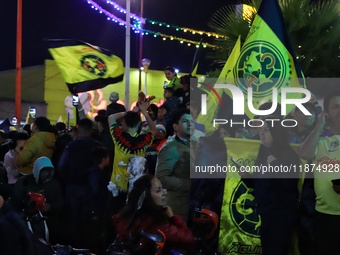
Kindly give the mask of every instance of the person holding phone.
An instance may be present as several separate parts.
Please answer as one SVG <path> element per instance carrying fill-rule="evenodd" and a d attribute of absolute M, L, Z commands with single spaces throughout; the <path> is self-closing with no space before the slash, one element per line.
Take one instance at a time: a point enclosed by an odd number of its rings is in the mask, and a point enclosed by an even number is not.
<path fill-rule="evenodd" d="M 16 158 L 16 164 L 21 174 L 32 174 L 34 161 L 41 156 L 45 156 L 51 159 L 54 150 L 56 139 L 56 135 L 54 134 L 54 130 L 48 118 L 41 116 L 35 119 L 31 125 L 31 129 L 32 135 L 27 141 L 25 145 L 22 149 L 23 150 L 15 149 L 18 154 Z"/>
<path fill-rule="evenodd" d="M 21 151 L 25 145 L 25 144 L 29 138 L 29 136 L 27 132 L 22 130 L 15 133 L 11 143 L 9 145 L 10 150 L 5 154 L 3 165 L 6 169 L 7 173 L 8 184 L 9 190 L 9 197 L 11 196 L 14 188 L 14 185 L 17 181 L 21 175 L 15 163 L 17 155 L 18 155 L 17 151 Z"/>
<path fill-rule="evenodd" d="M 36 108 L 34 107 L 30 107 L 29 112 L 31 118 L 34 119 L 36 118 Z"/>
<path fill-rule="evenodd" d="M 334 254 L 334 251 L 339 251 L 338 242 L 338 231 L 340 227 L 340 184 L 335 180 L 340 178 L 340 172 L 339 168 L 340 164 L 340 91 L 331 91 L 324 97 L 324 111 L 320 113 L 315 127 L 300 147 L 299 152 L 300 157 L 306 160 L 313 160 L 315 164 L 314 173 L 314 186 L 316 197 L 316 213 L 315 217 L 316 225 L 315 229 L 317 249 L 317 254 Z"/>
<path fill-rule="evenodd" d="M 78 106 L 79 102 L 79 96 L 77 95 L 73 95 L 72 98 L 72 105 L 74 106 Z"/>

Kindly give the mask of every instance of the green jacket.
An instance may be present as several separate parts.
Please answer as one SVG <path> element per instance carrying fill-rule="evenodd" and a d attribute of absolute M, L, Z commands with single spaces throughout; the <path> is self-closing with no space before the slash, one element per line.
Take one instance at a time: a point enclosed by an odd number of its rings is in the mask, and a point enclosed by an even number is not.
<path fill-rule="evenodd" d="M 168 205 L 172 208 L 175 215 L 181 215 L 186 222 L 188 216 L 189 203 L 190 193 L 190 186 L 191 182 L 190 177 L 190 168 L 194 168 L 194 159 L 190 152 L 190 144 L 184 142 L 177 137 L 174 139 L 166 143 L 164 147 L 160 151 L 158 157 L 156 171 L 156 177 L 161 181 L 163 188 L 167 189 L 167 195 Z"/>
<path fill-rule="evenodd" d="M 38 157 L 45 156 L 51 159 L 55 145 L 56 137 L 54 133 L 47 132 L 43 132 L 39 131 L 33 135 L 30 139 L 28 139 L 23 149 L 17 157 L 16 159 L 16 163 L 19 170 L 22 174 L 33 174 L 33 166 L 34 162 Z"/>
<path fill-rule="evenodd" d="M 175 91 L 179 88 L 180 82 L 180 80 L 178 76 L 176 76 L 168 83 L 167 87 L 169 88 L 173 88 Z"/>

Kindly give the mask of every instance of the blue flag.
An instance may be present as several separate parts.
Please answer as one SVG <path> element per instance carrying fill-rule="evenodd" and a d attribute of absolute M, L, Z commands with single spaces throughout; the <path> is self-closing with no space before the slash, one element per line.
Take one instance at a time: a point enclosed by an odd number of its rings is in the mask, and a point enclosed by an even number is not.
<path fill-rule="evenodd" d="M 0 130 L 2 130 L 6 133 L 9 133 L 10 132 L 10 128 L 11 124 L 9 120 L 10 119 L 7 119 L 3 121 L 0 125 Z"/>

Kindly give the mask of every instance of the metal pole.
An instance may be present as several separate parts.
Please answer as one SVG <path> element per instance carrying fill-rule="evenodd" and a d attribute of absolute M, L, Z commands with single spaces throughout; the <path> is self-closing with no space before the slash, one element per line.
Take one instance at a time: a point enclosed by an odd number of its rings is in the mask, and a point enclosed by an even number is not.
<path fill-rule="evenodd" d="M 142 71 L 140 68 L 142 66 L 142 62 L 143 46 L 143 31 L 142 31 L 144 23 L 143 13 L 144 5 L 143 0 L 140 0 L 140 11 L 141 25 L 140 23 L 141 29 L 139 35 L 139 58 L 138 62 L 139 74 L 139 80 L 138 93 L 141 89 Z"/>
<path fill-rule="evenodd" d="M 149 73 L 145 72 L 145 76 L 144 89 L 144 93 L 147 97 L 147 74 Z"/>
<path fill-rule="evenodd" d="M 130 9 L 131 7 L 130 0 L 126 0 L 126 23 L 125 50 L 125 105 L 127 110 L 130 110 L 130 105 L 129 101 L 130 93 Z"/>
<path fill-rule="evenodd" d="M 20 127 L 21 119 L 21 84 L 22 58 L 22 0 L 18 0 L 17 3 L 17 27 L 16 48 L 16 85 L 15 106 L 15 114 L 17 118 L 18 127 Z"/>

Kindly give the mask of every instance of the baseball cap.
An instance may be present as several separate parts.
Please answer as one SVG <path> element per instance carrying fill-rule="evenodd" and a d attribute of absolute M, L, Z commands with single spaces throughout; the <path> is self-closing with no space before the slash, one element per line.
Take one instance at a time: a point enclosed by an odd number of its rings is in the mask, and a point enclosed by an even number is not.
<path fill-rule="evenodd" d="M 112 92 L 110 95 L 109 99 L 111 102 L 115 102 L 119 100 L 119 93 L 115 92 Z"/>
<path fill-rule="evenodd" d="M 160 124 L 157 124 L 156 127 L 157 130 L 162 131 L 165 133 L 166 133 L 166 127 L 165 129 L 164 125 Z"/>

